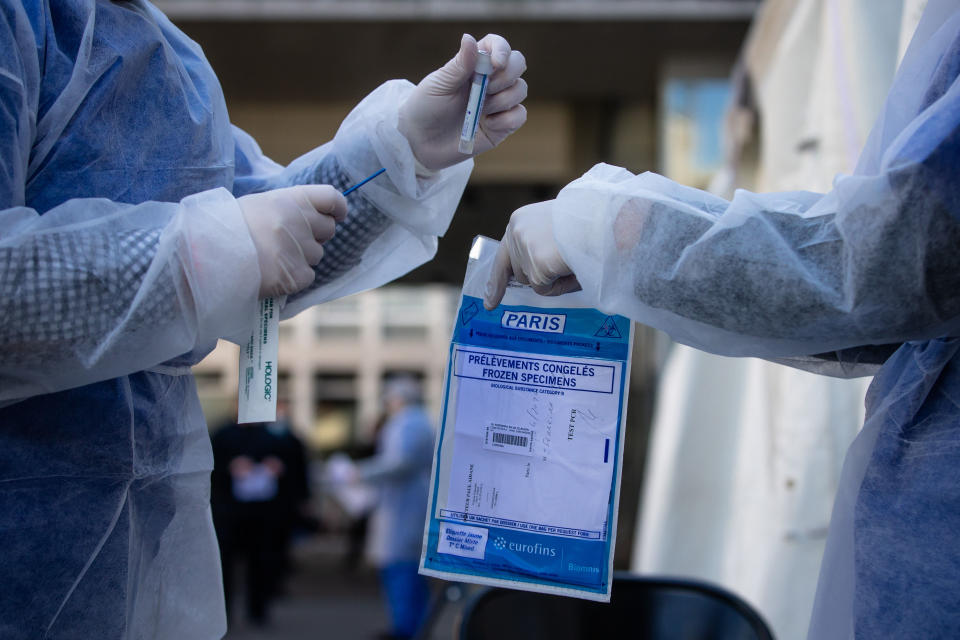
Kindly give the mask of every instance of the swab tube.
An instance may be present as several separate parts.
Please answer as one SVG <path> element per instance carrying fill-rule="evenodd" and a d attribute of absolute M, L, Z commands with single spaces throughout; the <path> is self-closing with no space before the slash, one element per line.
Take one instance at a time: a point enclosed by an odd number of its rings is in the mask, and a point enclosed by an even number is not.
<path fill-rule="evenodd" d="M 474 73 L 459 143 L 459 152 L 472 155 L 474 146 L 474 142 L 484 102 L 489 76 L 493 71 L 491 56 L 489 52 L 478 50 L 478 57 Z"/>

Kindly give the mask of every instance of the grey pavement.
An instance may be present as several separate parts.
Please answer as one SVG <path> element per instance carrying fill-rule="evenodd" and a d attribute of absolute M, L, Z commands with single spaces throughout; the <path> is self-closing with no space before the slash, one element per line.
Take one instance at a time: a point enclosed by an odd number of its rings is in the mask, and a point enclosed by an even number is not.
<path fill-rule="evenodd" d="M 224 640 L 373 640 L 389 628 L 388 616 L 381 596 L 377 574 L 373 569 L 362 567 L 355 571 L 344 569 L 345 542 L 338 536 L 326 535 L 301 542 L 294 547 L 294 572 L 288 581 L 286 593 L 273 603 L 269 626 L 257 628 L 245 620 L 242 602 L 242 585 L 238 585 L 233 617 Z M 460 605 L 447 603 L 442 607 L 429 635 L 423 640 L 453 640 Z M 433 591 L 438 594 L 446 584 L 432 580 Z"/>

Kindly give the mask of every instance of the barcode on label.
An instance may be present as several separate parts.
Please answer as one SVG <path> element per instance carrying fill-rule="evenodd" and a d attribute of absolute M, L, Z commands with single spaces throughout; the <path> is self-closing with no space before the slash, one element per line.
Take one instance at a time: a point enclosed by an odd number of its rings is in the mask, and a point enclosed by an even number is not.
<path fill-rule="evenodd" d="M 505 444 L 527 448 L 528 444 L 528 439 L 527 437 L 495 432 L 492 435 L 493 443 Z"/>
<path fill-rule="evenodd" d="M 493 451 L 529 456 L 533 455 L 532 448 L 534 431 L 529 428 L 497 423 L 487 424 L 483 448 Z"/>

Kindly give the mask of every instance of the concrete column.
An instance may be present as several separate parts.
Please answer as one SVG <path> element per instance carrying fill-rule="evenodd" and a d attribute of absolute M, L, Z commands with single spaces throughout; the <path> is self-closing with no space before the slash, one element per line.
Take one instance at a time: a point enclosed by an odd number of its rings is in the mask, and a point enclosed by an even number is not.
<path fill-rule="evenodd" d="M 380 411 L 380 378 L 383 367 L 382 362 L 382 353 L 384 348 L 382 334 L 382 305 L 377 291 L 363 293 L 360 303 L 358 321 L 360 330 L 356 364 L 357 420 L 355 438 L 364 441 L 369 441 L 372 437 L 371 428 Z"/>
<path fill-rule="evenodd" d="M 291 388 L 290 393 L 293 424 L 305 440 L 313 427 L 315 419 L 315 409 L 313 399 L 313 372 L 311 358 L 307 357 L 316 347 L 314 327 L 316 308 L 305 311 L 287 322 L 294 323 L 292 341 L 296 348 L 296 353 L 292 361 L 290 369 L 290 380 Z"/>

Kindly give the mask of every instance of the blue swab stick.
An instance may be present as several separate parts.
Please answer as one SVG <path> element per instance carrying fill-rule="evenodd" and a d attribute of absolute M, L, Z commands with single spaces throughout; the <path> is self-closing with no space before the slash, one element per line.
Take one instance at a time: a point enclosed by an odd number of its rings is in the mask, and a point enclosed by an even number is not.
<path fill-rule="evenodd" d="M 345 196 L 356 190 L 375 178 L 381 174 L 385 172 L 385 168 L 381 168 L 358 183 L 348 188 L 341 194 Z"/>

